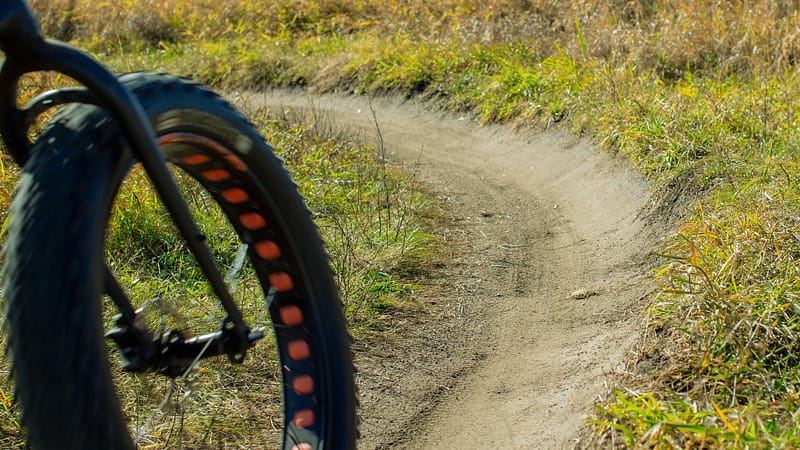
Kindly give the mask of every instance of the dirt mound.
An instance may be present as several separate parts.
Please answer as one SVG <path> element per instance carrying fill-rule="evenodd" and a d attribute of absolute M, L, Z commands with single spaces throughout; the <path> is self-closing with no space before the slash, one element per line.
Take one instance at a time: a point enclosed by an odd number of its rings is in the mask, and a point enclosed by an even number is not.
<path fill-rule="evenodd" d="M 423 105 L 395 99 L 379 99 L 372 101 L 386 147 L 395 161 L 418 162 L 422 180 L 445 200 L 450 217 L 444 235 L 455 256 L 442 270 L 441 282 L 420 294 L 433 305 L 430 315 L 409 317 L 391 325 L 399 331 L 397 340 L 356 342 L 362 422 L 361 448 L 431 448 L 445 443 L 449 448 L 570 448 L 598 396 L 606 393 L 611 371 L 623 361 L 639 330 L 644 297 L 649 290 L 647 257 L 662 230 L 642 215 L 653 203 L 647 183 L 626 163 L 596 150 L 590 141 L 559 130 L 536 134 L 514 133 L 500 127 L 480 127 L 472 120 L 426 111 Z M 338 125 L 363 130 L 367 139 L 377 135 L 368 99 L 336 96 L 309 99 L 303 93 L 273 92 L 252 98 L 273 108 L 312 108 Z"/>

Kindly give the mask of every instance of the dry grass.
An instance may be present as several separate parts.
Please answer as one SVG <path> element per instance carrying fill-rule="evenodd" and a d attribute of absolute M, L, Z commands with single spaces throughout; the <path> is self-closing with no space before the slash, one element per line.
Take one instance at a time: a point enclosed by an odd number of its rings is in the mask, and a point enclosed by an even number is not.
<path fill-rule="evenodd" d="M 724 77 L 749 74 L 782 74 L 796 62 L 800 48 L 800 31 L 797 27 L 798 12 L 796 3 L 791 1 L 737 2 L 670 0 L 609 1 L 591 0 L 492 0 L 485 2 L 454 0 L 427 2 L 363 0 L 344 2 L 331 0 L 314 2 L 302 0 L 285 3 L 261 0 L 166 0 L 78 2 L 71 17 L 71 25 L 65 27 L 65 11 L 70 0 L 34 0 L 30 3 L 38 13 L 46 33 L 56 36 L 68 29 L 67 36 L 112 47 L 136 43 L 155 46 L 162 43 L 216 40 L 237 37 L 257 38 L 288 33 L 296 37 L 335 35 L 342 37 L 363 33 L 383 36 L 408 35 L 428 44 L 450 41 L 486 44 L 525 42 L 543 57 L 562 51 L 572 56 L 604 61 L 613 65 L 633 64 L 640 73 L 654 73 L 666 80 L 677 80 L 688 72 Z"/>

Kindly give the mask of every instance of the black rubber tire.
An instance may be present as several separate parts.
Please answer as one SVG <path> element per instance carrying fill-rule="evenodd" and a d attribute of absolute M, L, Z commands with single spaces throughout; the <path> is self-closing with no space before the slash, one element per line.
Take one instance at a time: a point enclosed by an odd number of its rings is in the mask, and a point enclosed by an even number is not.
<path fill-rule="evenodd" d="M 112 120 L 102 111 L 87 105 L 72 105 L 62 110 L 37 142 L 21 176 L 12 206 L 5 255 L 5 288 L 7 323 L 15 387 L 30 445 L 35 449 L 124 449 L 133 447 L 111 378 L 101 319 L 102 280 L 104 235 L 114 197 L 134 161 Z M 120 77 L 142 102 L 170 161 L 196 177 L 225 212 L 243 242 L 250 244 L 249 254 L 266 294 L 271 284 L 279 286 L 270 310 L 283 372 L 284 449 L 301 448 L 347 449 L 356 447 L 355 400 L 351 352 L 341 305 L 319 234 L 282 164 L 252 125 L 216 95 L 188 81 L 163 75 L 139 73 Z M 292 377 L 301 374 L 313 377 L 313 391 L 292 389 Z M 232 205 L 222 195 L 234 188 L 246 191 L 248 199 Z M 280 256 L 257 251 L 257 244 L 267 239 L 280 250 Z M 263 217 L 265 224 L 244 224 L 247 214 Z M 304 342 L 304 352 L 291 352 L 290 343 Z M 212 141 L 215 145 L 195 147 L 198 137 Z M 215 171 L 228 177 L 205 176 Z"/>

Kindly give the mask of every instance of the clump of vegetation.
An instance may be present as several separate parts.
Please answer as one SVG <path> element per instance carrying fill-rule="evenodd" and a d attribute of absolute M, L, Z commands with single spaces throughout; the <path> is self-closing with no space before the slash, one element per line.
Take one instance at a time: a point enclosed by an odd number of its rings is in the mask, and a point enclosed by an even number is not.
<path fill-rule="evenodd" d="M 385 158 L 385 149 L 359 144 L 358 137 L 343 130 L 338 130 L 314 110 L 306 117 L 293 117 L 289 113 L 276 117 L 257 110 L 253 115 L 262 122 L 268 141 L 273 142 L 305 197 L 329 251 L 340 290 L 351 324 L 366 321 L 376 312 L 385 310 L 399 299 L 399 294 L 407 294 L 414 289 L 411 278 L 399 279 L 397 274 L 405 274 L 407 266 L 417 264 L 420 258 L 429 253 L 428 246 L 432 238 L 428 231 L 430 225 L 427 211 L 431 202 L 410 174 L 391 164 Z"/>
<path fill-rule="evenodd" d="M 633 364 L 627 390 L 618 390 L 608 402 L 598 407 L 598 443 L 608 445 L 616 439 L 619 446 L 689 447 L 703 445 L 715 448 L 794 448 L 800 444 L 796 413 L 800 406 L 796 392 L 800 384 L 798 335 L 800 323 L 798 261 L 800 254 L 799 222 L 795 212 L 800 205 L 796 162 L 790 162 L 776 173 L 766 173 L 733 191 L 719 191 L 706 202 L 698 203 L 689 219 L 677 232 L 671 244 L 661 256 L 669 262 L 657 273 L 662 289 L 650 309 L 649 338 L 643 343 L 639 357 Z"/>
<path fill-rule="evenodd" d="M 594 135 L 603 147 L 628 157 L 663 190 L 689 191 L 699 199 L 662 253 L 663 263 L 640 357 L 650 369 L 634 370 L 622 388 L 600 406 L 592 438 L 595 445 L 671 447 L 797 447 L 797 329 L 798 205 L 798 84 L 796 67 L 800 43 L 796 24 L 800 14 L 796 1 L 732 2 L 673 0 L 606 1 L 578 0 L 448 0 L 433 2 L 358 0 L 346 3 L 337 0 L 274 2 L 263 0 L 173 0 L 78 2 L 65 27 L 63 11 L 70 1 L 32 2 L 50 35 L 67 28 L 72 38 L 121 70 L 149 68 L 188 74 L 224 87 L 300 86 L 321 91 L 384 92 L 426 96 L 453 110 L 473 112 L 485 122 L 506 121 L 518 126 L 540 128 L 561 123 Z M 328 207 L 317 207 L 324 227 L 347 228 L 330 219 Z"/>

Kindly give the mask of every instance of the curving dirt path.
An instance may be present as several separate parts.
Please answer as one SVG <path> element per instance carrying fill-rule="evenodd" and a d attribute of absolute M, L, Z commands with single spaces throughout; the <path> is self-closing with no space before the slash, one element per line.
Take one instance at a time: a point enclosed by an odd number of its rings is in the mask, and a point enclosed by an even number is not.
<path fill-rule="evenodd" d="M 483 449 L 572 448 L 595 400 L 607 392 L 612 371 L 619 366 L 636 338 L 644 305 L 642 299 L 649 290 L 647 256 L 664 228 L 644 211 L 654 210 L 648 185 L 628 164 L 596 150 L 590 141 L 559 130 L 536 134 L 516 133 L 500 127 L 479 127 L 473 120 L 426 111 L 423 104 L 395 99 L 377 99 L 372 102 L 385 145 L 393 160 L 411 167 L 418 161 L 421 180 L 445 201 L 447 219 L 441 239 L 452 255 L 430 286 L 423 286 L 417 300 L 431 306 L 424 313 L 391 318 L 387 326 L 397 332 L 391 341 L 373 339 L 355 343 L 361 402 L 361 448 L 466 448 Z M 309 107 L 332 124 L 362 131 L 367 139 L 376 139 L 375 123 L 367 99 L 341 96 L 308 97 L 303 93 L 273 92 L 249 98 L 274 110 Z"/>

